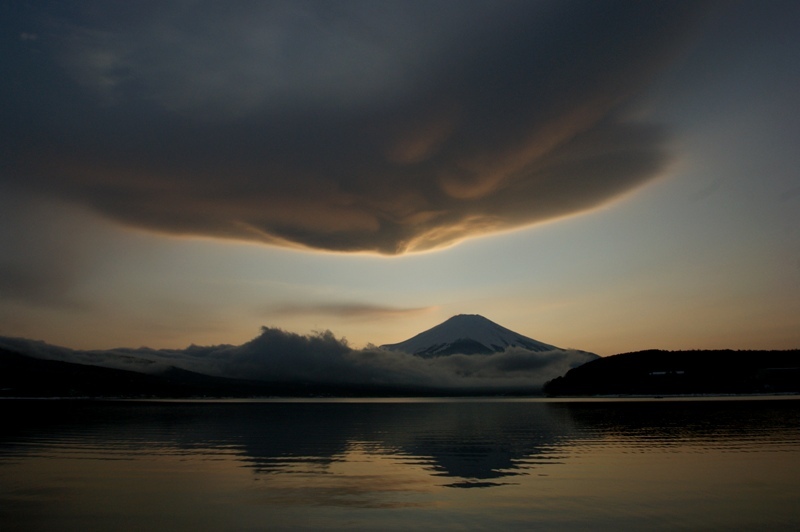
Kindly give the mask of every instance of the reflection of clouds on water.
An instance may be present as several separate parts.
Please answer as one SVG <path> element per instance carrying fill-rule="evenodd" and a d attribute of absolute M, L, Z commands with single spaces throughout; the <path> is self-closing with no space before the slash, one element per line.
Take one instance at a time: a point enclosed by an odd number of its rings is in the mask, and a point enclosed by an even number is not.
<path fill-rule="evenodd" d="M 430 475 L 443 477 L 444 485 L 467 487 L 496 485 L 498 479 L 525 473 L 539 462 L 555 462 L 561 446 L 577 436 L 568 411 L 553 409 L 550 404 L 529 402 L 469 402 L 348 403 L 137 403 L 58 406 L 61 411 L 32 424 L 13 439 L 49 441 L 53 438 L 71 439 L 76 446 L 85 442 L 87 437 L 124 444 L 118 447 L 162 449 L 166 452 L 192 453 L 212 451 L 232 455 L 260 475 L 284 474 L 312 468 L 321 470 L 348 460 L 348 455 L 357 450 L 373 457 L 387 457 L 399 464 L 420 467 Z"/>

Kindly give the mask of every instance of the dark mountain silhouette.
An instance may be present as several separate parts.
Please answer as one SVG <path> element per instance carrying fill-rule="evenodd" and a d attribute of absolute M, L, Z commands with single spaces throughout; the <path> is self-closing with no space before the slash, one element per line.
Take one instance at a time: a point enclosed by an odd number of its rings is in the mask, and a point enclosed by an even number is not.
<path fill-rule="evenodd" d="M 178 368 L 171 368 L 157 374 L 146 374 L 132 371 L 53 360 L 40 359 L 6 349 L 0 348 L 0 397 L 112 397 L 135 398 L 161 397 L 168 398 L 213 397 L 382 397 L 445 396 L 455 395 L 468 396 L 485 395 L 485 391 L 470 389 L 449 389 L 426 386 L 379 384 L 370 383 L 358 384 L 341 384 L 304 381 L 269 381 L 236 379 L 205 375 Z M 516 393 L 524 394 L 525 390 Z"/>
<path fill-rule="evenodd" d="M 625 395 L 710 394 L 768 393 L 779 392 L 800 392 L 800 350 L 774 351 L 749 351 L 715 350 L 675 351 L 649 350 L 622 354 L 597 359 L 570 370 L 566 374 L 545 384 L 544 393 L 553 396 Z"/>

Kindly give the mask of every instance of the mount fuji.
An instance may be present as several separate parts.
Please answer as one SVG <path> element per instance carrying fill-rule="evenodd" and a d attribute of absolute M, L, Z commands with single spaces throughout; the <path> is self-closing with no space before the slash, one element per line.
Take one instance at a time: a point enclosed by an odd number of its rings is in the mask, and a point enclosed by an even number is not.
<path fill-rule="evenodd" d="M 518 334 L 478 315 L 458 315 L 406 341 L 377 348 L 353 349 L 329 332 L 301 335 L 263 326 L 260 336 L 241 345 L 191 346 L 184 349 L 153 349 L 147 348 L 82 351 L 22 338 L 0 337 L 0 397 L 141 397 L 180 397 L 321 396 L 461 395 L 508 393 L 533 394 L 540 392 L 544 384 L 566 374 L 571 369 L 598 358 L 595 354 L 572 349 L 562 349 Z"/>
<path fill-rule="evenodd" d="M 440 324 L 400 343 L 381 345 L 382 349 L 405 352 L 426 358 L 430 358 L 454 354 L 490 354 L 504 351 L 510 347 L 517 347 L 536 352 L 563 351 L 561 348 L 540 342 L 503 327 L 482 316 L 461 314 L 452 317 Z"/>

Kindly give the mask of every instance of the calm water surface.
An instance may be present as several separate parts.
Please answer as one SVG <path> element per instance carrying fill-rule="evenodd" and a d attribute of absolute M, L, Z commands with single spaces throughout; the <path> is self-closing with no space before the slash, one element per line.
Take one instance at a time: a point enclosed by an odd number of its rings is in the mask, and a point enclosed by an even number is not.
<path fill-rule="evenodd" d="M 549 530 L 800 530 L 800 398 L 777 399 L 628 400 L 616 401 L 470 400 L 319 401 L 315 402 L 164 402 L 0 401 L 4 422 L 0 435 L 0 531 L 368 529 Z"/>

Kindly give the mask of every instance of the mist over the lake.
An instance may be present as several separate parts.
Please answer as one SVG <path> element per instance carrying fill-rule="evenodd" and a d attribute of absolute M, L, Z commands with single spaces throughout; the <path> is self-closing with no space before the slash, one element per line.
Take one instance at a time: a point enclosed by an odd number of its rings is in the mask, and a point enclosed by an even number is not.
<path fill-rule="evenodd" d="M 156 374 L 173 367 L 213 376 L 274 382 L 299 382 L 315 384 L 389 386 L 397 388 L 470 390 L 495 392 L 526 390 L 537 393 L 545 382 L 566 373 L 570 369 L 597 357 L 592 354 L 576 350 L 533 351 L 515 347 L 491 354 L 455 354 L 433 358 L 424 358 L 411 354 L 371 346 L 361 349 L 351 348 L 346 341 L 327 331 L 305 335 L 264 327 L 257 337 L 243 345 L 193 346 L 182 349 L 155 349 L 147 348 L 80 351 L 17 338 L 0 338 L 0 347 L 25 353 L 39 358 L 72 362 Z"/>

